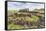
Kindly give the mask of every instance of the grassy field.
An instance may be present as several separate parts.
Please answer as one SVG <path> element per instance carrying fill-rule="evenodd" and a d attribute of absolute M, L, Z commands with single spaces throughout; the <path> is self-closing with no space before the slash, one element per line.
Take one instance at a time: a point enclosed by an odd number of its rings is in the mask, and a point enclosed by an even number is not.
<path fill-rule="evenodd" d="M 24 15 L 24 14 L 23 15 L 22 14 L 18 14 L 18 11 L 15 10 L 10 10 L 8 11 L 8 29 L 44 28 L 45 26 L 44 24 L 45 22 L 44 22 L 44 19 L 42 19 L 43 17 L 41 16 L 40 17 L 35 15 L 31 15 L 31 14 L 30 15 Z M 43 21 L 43 23 L 41 21 Z M 23 12 L 23 13 L 25 13 Z M 31 15 L 31 16 L 30 15 Z"/>

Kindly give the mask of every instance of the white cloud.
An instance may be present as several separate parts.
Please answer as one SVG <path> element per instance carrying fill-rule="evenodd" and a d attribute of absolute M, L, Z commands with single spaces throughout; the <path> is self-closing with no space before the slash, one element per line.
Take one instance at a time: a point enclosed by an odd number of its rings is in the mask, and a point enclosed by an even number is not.
<path fill-rule="evenodd" d="M 14 2 L 8 2 L 8 11 L 10 9 L 14 10 L 18 9 L 17 10 L 24 8 L 30 8 L 31 10 L 37 8 L 44 8 L 44 4 L 34 3 L 26 3 Z"/>

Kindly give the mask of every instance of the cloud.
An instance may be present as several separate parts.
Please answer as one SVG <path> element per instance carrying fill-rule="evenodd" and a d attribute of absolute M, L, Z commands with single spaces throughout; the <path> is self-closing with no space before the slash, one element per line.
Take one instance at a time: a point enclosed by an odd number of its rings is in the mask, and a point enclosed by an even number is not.
<path fill-rule="evenodd" d="M 44 4 L 34 3 L 27 3 L 15 2 L 8 2 L 8 9 L 17 9 L 18 10 L 24 8 L 28 8 L 32 9 L 39 8 L 44 8 Z"/>

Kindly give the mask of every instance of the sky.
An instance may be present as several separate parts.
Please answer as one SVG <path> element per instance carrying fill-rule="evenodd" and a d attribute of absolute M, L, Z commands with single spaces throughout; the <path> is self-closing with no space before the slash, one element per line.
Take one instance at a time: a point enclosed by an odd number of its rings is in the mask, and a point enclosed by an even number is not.
<path fill-rule="evenodd" d="M 45 0 L 8 0 L 11 1 L 30 1 L 39 2 L 43 2 Z"/>
<path fill-rule="evenodd" d="M 44 8 L 44 4 L 34 3 L 28 3 L 16 2 L 8 2 L 8 10 L 17 10 L 21 9 L 28 8 L 31 10 L 36 9 Z"/>

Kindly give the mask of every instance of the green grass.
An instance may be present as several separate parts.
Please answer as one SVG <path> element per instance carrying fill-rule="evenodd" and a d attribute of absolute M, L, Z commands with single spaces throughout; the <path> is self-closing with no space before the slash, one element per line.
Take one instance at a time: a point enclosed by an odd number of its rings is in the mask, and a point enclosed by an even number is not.
<path fill-rule="evenodd" d="M 21 25 L 20 25 L 9 24 L 8 27 L 8 29 L 21 29 L 25 27 Z"/>
<path fill-rule="evenodd" d="M 23 20 L 30 22 L 34 25 L 35 25 L 39 18 L 40 17 L 34 16 L 30 17 L 25 17 L 25 19 Z M 21 25 L 17 25 L 12 23 L 13 24 L 8 24 L 8 29 L 21 29 L 25 27 Z M 15 18 L 21 20 L 21 17 L 20 17 Z M 23 16 L 22 18 L 24 18 Z"/>
<path fill-rule="evenodd" d="M 30 17 L 26 17 L 25 20 L 31 22 L 37 22 L 39 18 L 40 17 L 34 16 Z"/>

